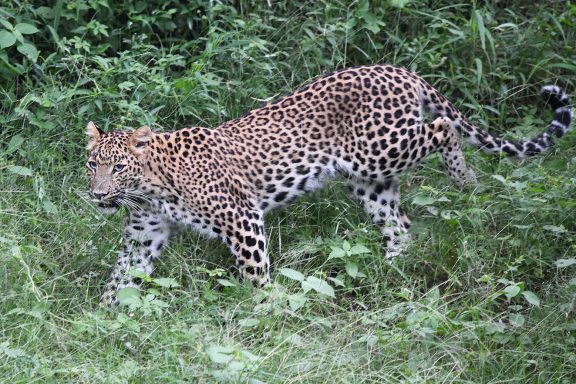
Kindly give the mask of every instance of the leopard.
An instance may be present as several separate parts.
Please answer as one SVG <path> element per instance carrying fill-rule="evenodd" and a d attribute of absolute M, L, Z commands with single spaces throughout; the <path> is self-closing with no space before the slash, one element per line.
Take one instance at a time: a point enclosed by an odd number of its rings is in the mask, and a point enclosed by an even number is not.
<path fill-rule="evenodd" d="M 126 217 L 120 254 L 101 296 L 101 304 L 113 306 L 119 304 L 117 292 L 124 287 L 142 288 L 142 279 L 129 272 L 136 269 L 150 276 L 173 235 L 183 228 L 193 229 L 209 237 L 218 238 L 229 248 L 241 279 L 250 281 L 258 288 L 271 282 L 264 215 L 272 209 L 283 206 L 303 195 L 318 189 L 329 179 L 340 176 L 383 236 L 387 248 L 386 258 L 394 258 L 403 252 L 403 243 L 411 223 L 400 206 L 399 175 L 434 153 L 438 154 L 449 178 L 459 187 L 476 183 L 475 173 L 466 163 L 461 141 L 491 154 L 522 158 L 544 153 L 570 129 L 574 114 L 567 96 L 556 84 L 543 87 L 540 93 L 551 108 L 553 116 L 545 131 L 532 138 L 513 141 L 494 135 L 473 124 L 446 98 L 423 78 L 407 69 L 391 65 L 377 64 L 342 69 L 320 77 L 289 94 L 214 128 L 190 127 L 168 132 L 154 132 L 149 126 L 105 132 L 91 121 L 86 127 L 88 159 L 86 164 L 89 176 L 91 198 L 103 213 L 111 214 L 124 207 Z"/>

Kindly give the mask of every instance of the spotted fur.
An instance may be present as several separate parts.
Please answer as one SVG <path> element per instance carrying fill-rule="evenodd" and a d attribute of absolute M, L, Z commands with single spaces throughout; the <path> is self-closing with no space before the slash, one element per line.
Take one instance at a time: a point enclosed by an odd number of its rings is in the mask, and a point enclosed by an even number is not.
<path fill-rule="evenodd" d="M 149 275 L 176 228 L 187 227 L 221 239 L 230 248 L 241 275 L 261 286 L 270 281 L 270 268 L 263 217 L 265 213 L 321 186 L 324 179 L 343 174 L 356 197 L 386 238 L 390 257 L 398 254 L 402 247 L 399 240 L 410 226 L 410 221 L 401 210 L 397 176 L 432 153 L 439 153 L 449 176 L 459 185 L 475 181 L 474 172 L 466 166 L 458 137 L 489 152 L 521 157 L 530 156 L 544 151 L 553 144 L 553 138 L 563 136 L 572 122 L 572 110 L 564 93 L 555 86 L 543 87 L 542 94 L 553 109 L 554 117 L 547 131 L 530 140 L 514 142 L 493 136 L 470 123 L 451 103 L 420 77 L 404 69 L 386 65 L 374 65 L 342 70 L 322 77 L 287 96 L 213 129 L 194 127 L 167 133 L 153 133 L 147 126 L 131 131 L 102 132 L 92 123 L 88 124 L 88 167 L 91 178 L 91 193 L 101 209 L 109 213 L 116 211 L 121 204 L 128 210 L 121 255 L 102 296 L 104 303 L 116 303 L 116 291 L 123 287 L 140 285 L 126 271 L 139 268 Z M 425 122 L 426 114 L 432 118 Z"/>

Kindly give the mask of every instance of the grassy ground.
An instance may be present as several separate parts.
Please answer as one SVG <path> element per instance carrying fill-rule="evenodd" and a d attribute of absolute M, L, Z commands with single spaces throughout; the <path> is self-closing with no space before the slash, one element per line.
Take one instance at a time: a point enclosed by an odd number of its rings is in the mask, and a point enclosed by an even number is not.
<path fill-rule="evenodd" d="M 188 233 L 173 241 L 148 288 L 131 306 L 111 312 L 98 307 L 98 296 L 120 247 L 122 216 L 104 217 L 87 201 L 83 128 L 90 119 L 109 130 L 149 124 L 159 131 L 194 125 L 214 126 L 293 89 L 320 74 L 346 66 L 371 63 L 392 63 L 412 68 L 438 87 L 479 125 L 512 139 L 540 133 L 550 116 L 537 96 L 540 85 L 557 83 L 573 94 L 576 83 L 576 7 L 566 2 L 489 1 L 456 3 L 448 1 L 237 2 L 233 5 L 200 2 L 117 2 L 82 0 L 45 6 L 9 1 L 0 5 L 0 78 L 2 82 L 0 138 L 0 382 L 98 382 L 407 383 L 572 383 L 576 381 L 576 219 L 576 136 L 572 131 L 547 155 L 519 162 L 467 150 L 467 160 L 480 177 L 476 187 L 462 191 L 452 186 L 434 157 L 403 179 L 403 204 L 414 223 L 414 239 L 408 253 L 391 265 L 384 262 L 384 240 L 336 180 L 325 189 L 267 217 L 275 283 L 269 291 L 256 290 L 235 280 L 225 246 Z"/>

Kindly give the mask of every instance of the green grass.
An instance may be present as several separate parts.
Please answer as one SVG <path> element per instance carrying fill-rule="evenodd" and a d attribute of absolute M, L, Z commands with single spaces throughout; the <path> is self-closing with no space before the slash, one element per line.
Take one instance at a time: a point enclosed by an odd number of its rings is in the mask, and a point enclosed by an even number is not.
<path fill-rule="evenodd" d="M 0 50 L 0 382 L 112 382 L 419 383 L 572 383 L 576 381 L 576 175 L 576 134 L 570 132 L 547 155 L 523 161 L 500 159 L 467 148 L 466 159 L 479 175 L 477 185 L 462 191 L 452 185 L 434 157 L 402 179 L 402 203 L 413 222 L 413 240 L 406 254 L 390 265 L 384 261 L 385 243 L 339 181 L 266 218 L 275 281 L 270 290 L 256 290 L 236 280 L 226 246 L 190 233 L 181 234 L 169 247 L 156 270 L 155 279 L 132 305 L 112 311 L 98 307 L 98 297 L 120 248 L 122 216 L 102 217 L 87 199 L 84 126 L 92 119 L 108 130 L 148 124 L 158 131 L 195 125 L 214 126 L 289 92 L 318 75 L 347 66 L 374 63 L 392 63 L 413 69 L 439 88 L 477 124 L 512 139 L 539 134 L 550 117 L 537 94 L 541 85 L 558 82 L 575 99 L 576 65 L 576 7 L 563 0 L 543 3 L 522 1 L 455 3 L 448 1 L 270 2 L 236 2 L 234 6 L 215 2 L 211 9 L 202 2 L 115 2 L 82 0 L 56 3 L 52 8 L 10 0 L 0 6 L 2 38 L 22 23 L 36 26 L 11 45 Z"/>

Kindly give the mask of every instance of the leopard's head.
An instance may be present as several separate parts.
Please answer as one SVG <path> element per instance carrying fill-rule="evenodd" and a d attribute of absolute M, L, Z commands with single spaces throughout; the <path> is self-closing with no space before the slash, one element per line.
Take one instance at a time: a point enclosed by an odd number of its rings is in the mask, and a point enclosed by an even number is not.
<path fill-rule="evenodd" d="M 89 122 L 86 131 L 89 141 L 87 146 L 88 154 L 87 168 L 90 179 L 90 194 L 102 212 L 109 214 L 115 213 L 121 205 L 129 206 L 137 202 L 139 197 L 136 188 L 142 179 L 147 149 L 149 142 L 154 134 L 149 127 L 144 126 L 132 131 L 116 131 L 105 133 L 97 127 L 93 122 Z"/>

